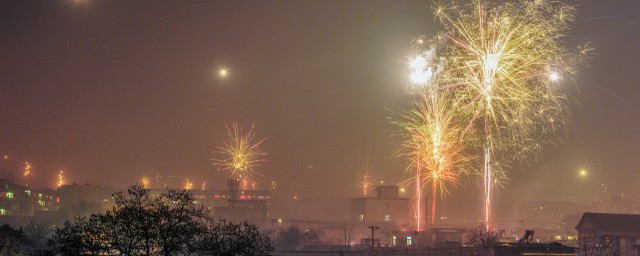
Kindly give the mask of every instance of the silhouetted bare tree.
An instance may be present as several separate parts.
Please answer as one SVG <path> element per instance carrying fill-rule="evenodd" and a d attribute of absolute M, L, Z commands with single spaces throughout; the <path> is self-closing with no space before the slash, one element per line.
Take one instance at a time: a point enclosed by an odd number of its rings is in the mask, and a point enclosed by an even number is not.
<path fill-rule="evenodd" d="M 36 237 L 44 237 L 50 235 L 53 230 L 53 224 L 50 222 L 45 220 L 32 218 L 33 219 L 29 219 L 29 221 L 27 224 L 24 228 L 24 230 L 28 235 Z"/>
<path fill-rule="evenodd" d="M 621 255 L 620 247 L 618 241 L 615 237 L 607 236 L 600 236 L 596 234 L 592 236 L 584 236 L 579 238 L 578 247 L 578 256 L 617 256 Z"/>
<path fill-rule="evenodd" d="M 125 193 L 121 192 L 114 194 L 115 207 L 103 214 L 94 214 L 88 218 L 78 218 L 72 222 L 66 222 L 64 226 L 56 230 L 49 244 L 54 251 L 67 255 L 129 255 L 133 256 L 142 255 L 189 255 L 197 252 L 198 255 L 219 255 L 218 251 L 225 251 L 232 255 L 266 255 L 266 251 L 271 250 L 270 243 L 267 237 L 260 234 L 255 226 L 246 223 L 236 224 L 221 222 L 213 223 L 204 207 L 194 204 L 194 197 L 186 191 L 176 191 L 170 190 L 166 193 L 153 196 L 149 190 L 139 186 L 133 186 Z M 218 245 L 206 239 L 215 239 L 220 243 L 227 243 Z"/>
<path fill-rule="evenodd" d="M 201 235 L 197 237 L 197 241 L 192 251 L 199 255 L 230 255 L 249 256 L 258 255 L 256 256 L 268 255 L 272 249 L 271 242 L 268 236 L 261 234 L 256 226 L 247 222 L 237 223 L 233 223 L 222 220 L 210 221 L 207 225 L 207 230 Z"/>
<path fill-rule="evenodd" d="M 28 255 L 26 251 L 22 247 L 25 241 L 24 232 L 21 230 L 17 230 L 6 224 L 0 226 L 0 256 L 17 256 Z"/>
<path fill-rule="evenodd" d="M 494 248 L 498 241 L 499 241 L 501 232 L 497 231 L 493 227 L 482 225 L 478 226 L 478 227 L 470 229 L 466 231 L 465 236 L 466 242 L 473 246 L 474 255 L 482 256 L 486 256 L 493 255 Z"/>

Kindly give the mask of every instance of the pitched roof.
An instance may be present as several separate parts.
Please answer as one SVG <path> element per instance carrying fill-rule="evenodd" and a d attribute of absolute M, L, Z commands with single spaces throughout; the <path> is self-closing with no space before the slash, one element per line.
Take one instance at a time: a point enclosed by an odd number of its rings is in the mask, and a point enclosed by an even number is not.
<path fill-rule="evenodd" d="M 640 215 L 634 214 L 623 214 L 601 213 L 595 213 L 585 212 L 580 221 L 576 227 L 577 230 L 584 230 L 588 229 L 595 230 L 619 231 L 640 232 Z"/>

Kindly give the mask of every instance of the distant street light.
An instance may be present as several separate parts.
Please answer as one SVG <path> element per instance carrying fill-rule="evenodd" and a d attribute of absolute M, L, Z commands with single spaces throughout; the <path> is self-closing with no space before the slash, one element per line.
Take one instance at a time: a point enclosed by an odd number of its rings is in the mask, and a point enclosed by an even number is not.
<path fill-rule="evenodd" d="M 587 172 L 585 169 L 581 169 L 579 172 L 579 176 L 584 178 L 585 177 L 586 177 L 588 173 Z"/>

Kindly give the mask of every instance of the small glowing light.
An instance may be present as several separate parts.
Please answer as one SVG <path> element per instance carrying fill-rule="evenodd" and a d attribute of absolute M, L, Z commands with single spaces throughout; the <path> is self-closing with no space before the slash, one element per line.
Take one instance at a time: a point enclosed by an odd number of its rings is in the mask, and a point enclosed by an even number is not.
<path fill-rule="evenodd" d="M 229 75 L 229 70 L 225 67 L 223 67 L 218 70 L 218 77 L 222 79 L 227 78 Z"/>
<path fill-rule="evenodd" d="M 403 193 L 405 192 L 405 188 L 400 188 L 400 192 Z"/>
<path fill-rule="evenodd" d="M 8 155 L 5 155 L 4 154 L 3 159 L 7 160 L 8 159 Z"/>
<path fill-rule="evenodd" d="M 421 45 L 424 44 L 424 40 L 422 39 L 418 39 L 416 42 Z"/>
<path fill-rule="evenodd" d="M 384 181 L 382 180 L 381 179 L 380 184 L 384 184 Z"/>
<path fill-rule="evenodd" d="M 298 198 L 298 197 L 294 195 L 293 198 L 295 200 L 299 199 Z"/>
<path fill-rule="evenodd" d="M 587 175 L 587 171 L 585 169 L 581 169 L 579 172 L 579 175 L 582 177 L 586 177 Z"/>
<path fill-rule="evenodd" d="M 550 71 L 549 78 L 552 82 L 556 82 L 560 80 L 560 78 L 561 78 L 559 73 L 554 71 L 552 71 L 551 73 Z"/>

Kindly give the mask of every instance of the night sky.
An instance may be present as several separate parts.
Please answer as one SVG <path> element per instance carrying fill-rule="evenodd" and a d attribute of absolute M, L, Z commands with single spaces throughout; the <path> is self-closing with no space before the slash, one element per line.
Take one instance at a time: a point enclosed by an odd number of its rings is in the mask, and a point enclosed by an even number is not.
<path fill-rule="evenodd" d="M 33 163 L 37 186 L 53 187 L 57 170 L 64 169 L 68 180 L 121 187 L 135 183 L 143 175 L 154 177 L 156 172 L 189 178 L 199 185 L 204 178 L 209 186 L 223 188 L 226 175 L 211 165 L 212 151 L 223 143 L 226 125 L 236 120 L 247 127 L 255 122 L 257 136 L 267 138 L 264 145 L 269 159 L 259 170 L 258 186 L 266 187 L 271 180 L 277 181 L 279 193 L 307 197 L 347 197 L 356 195 L 354 172 L 348 166 L 357 150 L 369 151 L 386 184 L 401 181 L 405 162 L 390 156 L 399 143 L 393 138 L 392 113 L 407 106 L 412 97 L 406 93 L 407 77 L 406 63 L 412 37 L 423 34 L 432 35 L 437 28 L 431 13 L 431 1 L 63 1 L 14 1 L 0 1 L 0 154 L 9 154 L 9 161 L 1 164 L 18 173 L 25 160 Z M 584 200 L 621 193 L 633 197 L 640 193 L 640 0 L 578 1 L 578 21 L 567 40 L 569 48 L 588 39 L 598 48 L 594 58 L 575 83 L 565 83 L 573 119 L 563 146 L 548 149 L 541 162 L 526 167 L 514 166 L 508 191 L 502 193 L 505 198 Z M 481 191 L 471 184 L 451 193 L 451 201 L 467 199 Z M 222 66 L 229 68 L 230 76 L 225 81 L 216 78 L 216 70 Z M 589 171 L 586 178 L 577 177 L 581 167 Z M 608 193 L 602 193 L 603 183 Z"/>

